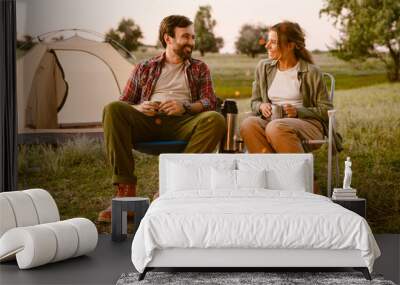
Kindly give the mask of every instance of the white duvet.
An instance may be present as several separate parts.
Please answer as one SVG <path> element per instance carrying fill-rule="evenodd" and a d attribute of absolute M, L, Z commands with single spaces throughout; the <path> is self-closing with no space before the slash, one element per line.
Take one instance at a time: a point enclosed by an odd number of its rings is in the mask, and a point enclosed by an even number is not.
<path fill-rule="evenodd" d="M 282 248 L 297 249 L 359 249 L 367 267 L 371 273 L 374 260 L 380 256 L 380 252 L 369 226 L 362 217 L 332 202 L 326 197 L 305 192 L 283 191 L 270 191 L 263 189 L 250 189 L 231 192 L 208 193 L 202 192 L 200 196 L 196 191 L 174 192 L 165 194 L 152 203 L 141 223 L 134 238 L 132 246 L 132 261 L 136 269 L 141 273 L 152 258 L 155 249 L 175 248 L 271 248 L 278 249 Z"/>

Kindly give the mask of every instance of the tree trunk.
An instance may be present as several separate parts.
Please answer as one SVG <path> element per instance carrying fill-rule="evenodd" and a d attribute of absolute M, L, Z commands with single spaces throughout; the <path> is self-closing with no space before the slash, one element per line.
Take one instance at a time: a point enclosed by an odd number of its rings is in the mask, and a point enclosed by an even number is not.
<path fill-rule="evenodd" d="M 400 81 L 400 57 L 397 57 L 397 60 L 394 61 L 394 64 L 393 81 Z"/>
<path fill-rule="evenodd" d="M 396 81 L 400 81 L 400 50 L 397 50 L 397 51 L 389 44 L 385 45 L 387 46 L 389 50 L 389 54 L 393 62 L 389 62 L 386 66 L 389 80 L 394 82 Z"/>
<path fill-rule="evenodd" d="M 386 65 L 387 73 L 389 81 L 393 82 L 397 82 L 400 81 L 400 62 L 398 61 L 394 61 L 392 64 L 390 61 L 390 63 Z"/>
<path fill-rule="evenodd" d="M 204 57 L 205 53 L 205 51 L 204 50 L 200 50 L 201 57 Z"/>

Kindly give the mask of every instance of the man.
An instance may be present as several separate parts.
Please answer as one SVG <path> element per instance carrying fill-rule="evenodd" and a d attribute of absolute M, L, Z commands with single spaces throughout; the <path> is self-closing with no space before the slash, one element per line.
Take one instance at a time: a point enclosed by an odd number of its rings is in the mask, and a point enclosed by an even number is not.
<path fill-rule="evenodd" d="M 195 38 L 193 24 L 186 16 L 171 15 L 163 19 L 159 29 L 159 39 L 165 49 L 162 55 L 149 59 L 136 65 L 119 101 L 110 103 L 104 108 L 103 119 L 104 136 L 107 153 L 113 170 L 112 183 L 117 186 L 116 197 L 132 197 L 136 195 L 136 184 L 137 180 L 134 174 L 134 162 L 132 150 L 137 142 L 157 140 L 184 140 L 189 141 L 184 151 L 188 153 L 204 153 L 213 152 L 225 133 L 225 122 L 223 116 L 214 111 L 216 107 L 216 100 L 208 67 L 204 62 L 191 58 Z M 99 213 L 98 221 L 111 221 L 111 206 Z"/>

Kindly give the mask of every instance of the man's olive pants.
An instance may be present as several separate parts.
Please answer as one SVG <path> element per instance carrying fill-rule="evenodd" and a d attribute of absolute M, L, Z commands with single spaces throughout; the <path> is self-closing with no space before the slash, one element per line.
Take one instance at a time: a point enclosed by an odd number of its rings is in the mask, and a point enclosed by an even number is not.
<path fill-rule="evenodd" d="M 134 160 L 131 149 L 135 148 L 135 143 L 157 140 L 182 140 L 189 141 L 184 151 L 186 153 L 209 153 L 214 151 L 225 134 L 225 121 L 222 115 L 214 111 L 207 111 L 194 115 L 172 116 L 157 116 L 151 117 L 145 115 L 125 102 L 117 101 L 109 104 L 104 108 L 103 115 L 103 123 L 105 144 L 108 158 L 112 166 L 113 172 L 112 180 L 113 184 L 123 183 L 124 184 L 136 184 L 136 179 L 134 172 Z"/>

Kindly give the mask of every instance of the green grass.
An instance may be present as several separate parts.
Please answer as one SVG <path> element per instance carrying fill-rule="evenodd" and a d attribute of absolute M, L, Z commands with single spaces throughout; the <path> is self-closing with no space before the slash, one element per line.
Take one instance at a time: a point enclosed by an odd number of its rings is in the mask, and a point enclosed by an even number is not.
<path fill-rule="evenodd" d="M 59 207 L 61 217 L 65 219 L 80 216 L 86 217 L 94 221 L 96 220 L 98 211 L 108 206 L 109 202 L 115 191 L 111 185 L 111 171 L 106 158 L 103 142 L 83 137 L 58 146 L 44 145 L 21 145 L 19 149 L 18 166 L 19 171 L 18 184 L 19 189 L 34 188 L 44 188 L 51 192 Z M 140 196 L 151 196 L 158 188 L 158 158 L 134 152 L 136 160 L 136 173 L 140 178 L 138 187 Z"/>
<path fill-rule="evenodd" d="M 339 129 L 345 140 L 345 151 L 340 155 L 342 163 L 347 155 L 353 157 L 353 185 L 358 189 L 361 196 L 368 199 L 368 214 L 370 223 L 376 232 L 400 233 L 400 112 L 400 83 L 377 85 L 373 87 L 339 92 L 335 102 L 335 107 L 339 110 L 338 115 Z"/>
<path fill-rule="evenodd" d="M 396 233 L 400 232 L 400 144 L 400 83 L 396 84 L 384 84 L 350 90 L 338 91 L 334 100 L 337 111 L 338 128 L 344 139 L 344 150 L 340 155 L 340 174 L 343 174 L 343 162 L 346 156 L 351 156 L 353 163 L 353 187 L 357 188 L 359 196 L 368 198 L 368 220 L 375 233 Z M 111 170 L 107 163 L 102 142 L 82 138 L 56 147 L 43 145 L 20 146 L 19 157 L 19 189 L 40 187 L 49 190 L 55 198 L 63 219 L 79 216 L 83 216 L 95 221 L 99 211 L 108 205 L 114 192 L 110 182 Z M 139 178 L 138 185 L 139 196 L 150 196 L 158 190 L 158 157 L 134 152 L 136 163 L 136 173 Z M 315 170 L 321 189 L 326 189 L 326 146 L 315 152 Z M 249 99 L 238 100 L 239 111 L 244 112 L 249 110 Z"/>
<path fill-rule="evenodd" d="M 344 139 L 344 149 L 339 156 L 340 178 L 343 179 L 344 163 L 346 156 L 350 156 L 353 161 L 353 173 L 352 186 L 358 190 L 358 195 L 367 199 L 367 219 L 375 233 L 400 233 L 400 227 L 400 107 L 400 83 L 392 84 L 387 83 L 357 89 L 337 91 L 334 104 L 337 111 L 337 124 L 338 130 Z M 327 172 L 326 168 L 327 160 L 327 149 L 325 145 L 319 150 L 315 152 L 315 170 L 318 182 L 325 195 L 326 191 Z M 249 100 L 238 100 L 239 109 L 243 112 L 250 110 Z M 340 180 L 339 185 L 343 182 Z"/>

